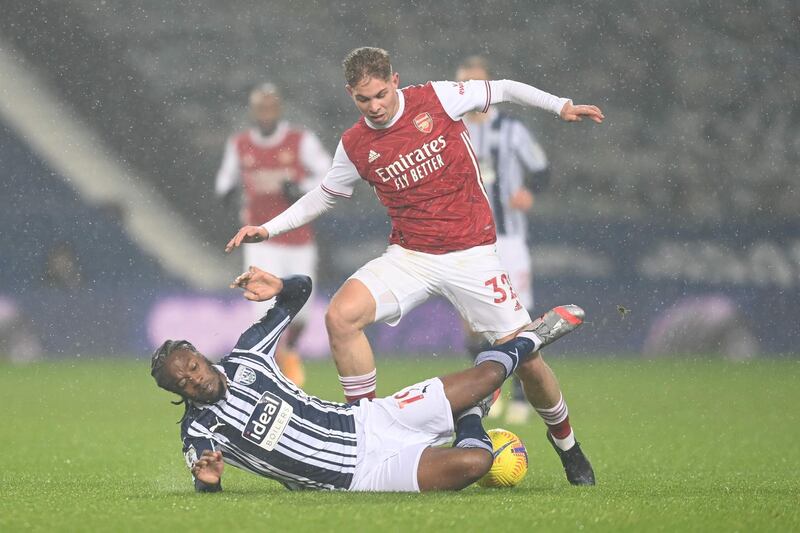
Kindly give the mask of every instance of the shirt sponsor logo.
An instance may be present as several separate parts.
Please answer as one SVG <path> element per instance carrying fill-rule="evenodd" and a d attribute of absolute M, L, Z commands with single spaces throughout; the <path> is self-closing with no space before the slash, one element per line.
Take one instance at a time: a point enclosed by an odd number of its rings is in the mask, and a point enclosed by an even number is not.
<path fill-rule="evenodd" d="M 256 381 L 256 375 L 254 371 L 250 368 L 246 366 L 240 365 L 237 369 L 234 376 L 234 381 L 243 385 L 248 386 L 252 384 Z"/>
<path fill-rule="evenodd" d="M 413 120 L 415 127 L 421 132 L 427 134 L 432 132 L 433 126 L 433 120 L 430 114 L 426 112 L 417 115 Z"/>
<path fill-rule="evenodd" d="M 375 173 L 384 183 L 393 180 L 397 190 L 405 189 L 411 183 L 417 182 L 434 171 L 444 166 L 444 162 L 441 153 L 447 145 L 445 136 L 441 135 L 423 144 L 420 148 L 405 154 L 398 155 L 389 166 L 376 168 Z"/>
<path fill-rule="evenodd" d="M 292 406 L 270 392 L 265 392 L 255 407 L 253 412 L 245 426 L 241 436 L 269 452 L 274 449 L 283 433 L 293 413 Z"/>

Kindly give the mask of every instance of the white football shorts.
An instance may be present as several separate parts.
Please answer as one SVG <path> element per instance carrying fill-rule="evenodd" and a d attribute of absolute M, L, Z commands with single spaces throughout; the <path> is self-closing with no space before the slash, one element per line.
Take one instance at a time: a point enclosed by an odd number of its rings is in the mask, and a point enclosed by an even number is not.
<path fill-rule="evenodd" d="M 532 276 L 531 255 L 524 236 L 502 236 L 498 235 L 496 244 L 501 263 L 508 273 L 521 303 L 528 310 L 533 309 L 534 295 L 533 296 Z"/>
<path fill-rule="evenodd" d="M 531 322 L 527 309 L 520 301 L 511 283 L 510 277 L 500 262 L 495 245 L 478 246 L 465 250 L 438 255 L 408 250 L 397 245 L 390 245 L 382 256 L 369 262 L 350 277 L 364 283 L 376 301 L 375 322 L 385 322 L 394 327 L 404 315 L 434 295 L 441 295 L 451 302 L 475 332 L 483 333 L 491 342 L 510 334 Z"/>
<path fill-rule="evenodd" d="M 244 268 L 254 265 L 279 277 L 285 277 L 293 275 L 307 275 L 316 280 L 317 248 L 315 243 L 299 245 L 292 245 L 276 244 L 265 240 L 265 242 L 246 244 L 242 247 L 244 251 Z M 256 320 L 260 319 L 266 312 L 274 306 L 274 298 L 264 302 L 253 302 L 253 307 Z M 310 306 L 306 304 L 299 312 L 295 322 L 304 322 Z M 314 294 L 313 289 L 309 302 Z"/>
<path fill-rule="evenodd" d="M 452 439 L 454 428 L 452 409 L 445 395 L 442 382 L 436 377 L 408 387 L 391 396 L 371 401 L 361 400 L 356 409 L 356 429 L 358 441 L 358 459 L 350 491 L 376 491 L 419 492 L 417 471 L 422 453 L 426 448 L 447 443 Z"/>

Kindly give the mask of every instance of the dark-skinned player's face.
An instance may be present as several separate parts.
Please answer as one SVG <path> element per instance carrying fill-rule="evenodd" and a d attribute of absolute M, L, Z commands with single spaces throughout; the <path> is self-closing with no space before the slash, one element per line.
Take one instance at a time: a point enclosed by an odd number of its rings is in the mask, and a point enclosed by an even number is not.
<path fill-rule="evenodd" d="M 390 122 L 399 109 L 399 99 L 397 92 L 399 81 L 399 74 L 394 72 L 388 80 L 370 77 L 363 79 L 354 86 L 347 85 L 346 88 L 360 112 L 373 123 L 377 125 L 384 125 Z"/>
<path fill-rule="evenodd" d="M 165 369 L 167 377 L 167 389 L 193 401 L 208 404 L 213 403 L 224 398 L 227 386 L 227 381 L 224 375 L 220 372 L 203 356 L 188 349 L 182 348 L 172 352 L 165 363 Z"/>

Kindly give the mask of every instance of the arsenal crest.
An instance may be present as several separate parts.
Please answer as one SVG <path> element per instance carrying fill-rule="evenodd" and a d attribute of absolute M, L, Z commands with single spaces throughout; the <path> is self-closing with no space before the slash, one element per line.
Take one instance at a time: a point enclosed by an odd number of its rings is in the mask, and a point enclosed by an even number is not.
<path fill-rule="evenodd" d="M 432 132 L 433 126 L 433 120 L 430 114 L 425 112 L 416 116 L 413 120 L 415 127 L 421 132 L 427 134 Z"/>

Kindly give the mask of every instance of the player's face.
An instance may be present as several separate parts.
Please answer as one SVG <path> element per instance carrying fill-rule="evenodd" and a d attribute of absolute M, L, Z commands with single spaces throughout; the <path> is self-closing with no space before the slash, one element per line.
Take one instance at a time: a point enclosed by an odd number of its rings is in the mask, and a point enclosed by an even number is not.
<path fill-rule="evenodd" d="M 459 68 L 456 73 L 456 81 L 462 82 L 472 80 L 488 80 L 489 78 L 488 74 L 483 68 L 477 67 L 470 67 L 468 68 Z"/>
<path fill-rule="evenodd" d="M 269 132 L 273 131 L 281 117 L 282 111 L 280 98 L 277 95 L 260 92 L 255 92 L 251 95 L 250 102 L 250 106 L 251 114 L 253 119 L 262 131 Z"/>
<path fill-rule="evenodd" d="M 187 349 L 178 349 L 171 354 L 166 362 L 166 370 L 170 378 L 169 389 L 191 400 L 203 403 L 213 403 L 224 397 L 227 386 L 227 380 L 208 360 L 200 354 Z"/>
<path fill-rule="evenodd" d="M 376 78 L 365 78 L 354 86 L 347 85 L 346 88 L 360 112 L 374 124 L 383 125 L 391 121 L 399 109 L 399 99 L 397 92 L 399 81 L 399 74 L 394 72 L 388 81 Z"/>

